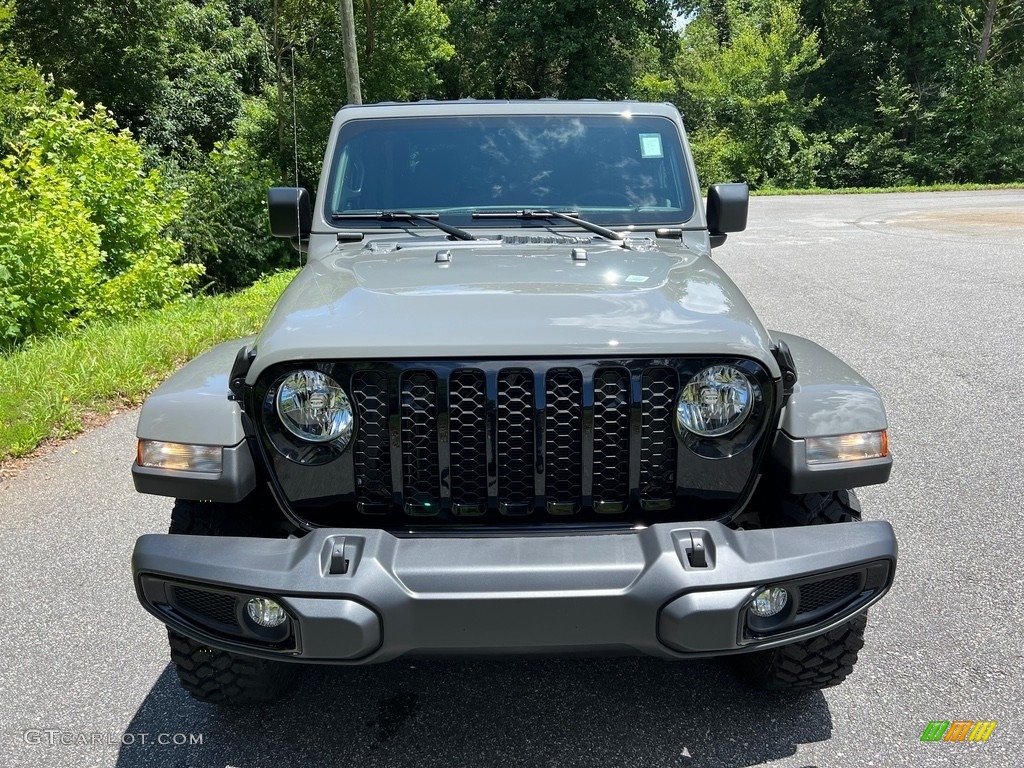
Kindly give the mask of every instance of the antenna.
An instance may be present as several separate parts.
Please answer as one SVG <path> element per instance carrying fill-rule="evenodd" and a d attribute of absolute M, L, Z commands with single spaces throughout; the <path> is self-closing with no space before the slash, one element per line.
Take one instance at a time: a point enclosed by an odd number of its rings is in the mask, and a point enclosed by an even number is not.
<path fill-rule="evenodd" d="M 293 129 L 294 185 L 296 189 L 296 230 L 299 242 L 298 255 L 300 267 L 304 266 L 303 259 L 301 219 L 299 200 L 301 194 L 298 190 L 299 184 L 299 165 L 297 141 L 297 110 L 295 64 L 295 54 L 297 46 L 292 43 L 290 61 L 291 67 L 291 89 Z"/>

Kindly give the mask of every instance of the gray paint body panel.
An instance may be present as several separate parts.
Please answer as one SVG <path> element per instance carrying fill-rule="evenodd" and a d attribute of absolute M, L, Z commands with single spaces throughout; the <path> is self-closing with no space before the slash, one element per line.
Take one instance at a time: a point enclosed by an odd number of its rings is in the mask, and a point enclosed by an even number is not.
<path fill-rule="evenodd" d="M 782 416 L 781 429 L 791 437 L 827 436 L 885 429 L 889 426 L 880 393 L 858 373 L 830 352 L 811 341 L 798 336 L 772 331 L 771 335 L 773 339 L 786 341 L 792 353 L 798 374 L 798 381 Z"/>
<path fill-rule="evenodd" d="M 338 246 L 329 257 L 312 259 L 283 294 L 257 341 L 258 355 L 246 379 L 251 385 L 266 367 L 290 360 L 460 358 L 679 355 L 731 355 L 756 359 L 777 378 L 779 367 L 768 350 L 770 338 L 739 289 L 709 257 L 678 242 L 659 241 L 657 249 L 643 252 L 604 246 L 587 246 L 588 262 L 573 264 L 570 245 L 489 245 L 453 247 L 439 238 L 405 237 L 397 233 L 385 238 L 404 247 L 382 254 L 363 244 Z M 442 248 L 453 251 L 451 264 L 435 264 L 434 252 Z"/>
<path fill-rule="evenodd" d="M 233 362 L 239 349 L 252 341 L 252 336 L 219 344 L 189 363 L 164 382 L 147 399 L 140 413 L 137 434 L 139 438 L 199 445 L 236 446 L 245 439 L 239 404 L 228 399 L 230 393 L 228 381 Z"/>
<path fill-rule="evenodd" d="M 751 591 L 759 585 L 832 572 L 873 562 L 889 562 L 889 581 L 860 610 L 884 594 L 895 566 L 897 546 L 891 525 L 880 522 L 736 532 L 719 524 L 666 524 L 619 534 L 459 538 L 397 537 L 384 531 L 361 529 L 321 529 L 299 539 L 281 540 L 146 534 L 138 540 L 132 560 L 137 587 L 142 575 L 284 598 L 299 623 L 300 649 L 293 659 L 338 663 L 378 663 L 408 653 L 531 652 L 627 650 L 665 657 L 716 655 L 751 650 L 738 639 L 744 601 L 719 599 L 723 590 Z M 690 566 L 681 547 L 693 534 L 702 536 L 715 554 L 709 568 Z M 349 567 L 346 574 L 329 574 L 324 554 L 343 535 Z M 786 635 L 785 642 L 812 636 L 849 617 L 852 609 Z M 181 625 L 176 628 L 216 647 L 241 650 L 230 642 Z M 170 615 L 148 603 L 140 586 L 139 596 L 146 608 L 166 622 Z M 339 609 L 339 600 L 359 602 L 367 610 Z M 244 648 L 244 652 L 281 658 L 280 654 Z M 369 615 L 379 616 L 379 636 Z M 674 599 L 672 612 L 661 610 Z M 779 644 L 769 639 L 757 647 Z M 331 639 L 336 624 L 340 639 Z"/>

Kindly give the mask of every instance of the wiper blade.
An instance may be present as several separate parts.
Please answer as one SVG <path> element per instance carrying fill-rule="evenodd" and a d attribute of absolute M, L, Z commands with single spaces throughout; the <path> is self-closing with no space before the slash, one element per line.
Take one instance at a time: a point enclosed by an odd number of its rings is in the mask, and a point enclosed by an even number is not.
<path fill-rule="evenodd" d="M 331 218 L 335 221 L 363 219 L 373 219 L 383 221 L 402 221 L 407 220 L 424 222 L 429 224 L 459 240 L 476 240 L 476 237 L 462 229 L 438 221 L 439 213 L 421 214 L 412 213 L 405 211 L 377 211 L 364 213 L 332 213 Z"/>
<path fill-rule="evenodd" d="M 524 209 L 525 210 L 474 212 L 471 218 L 478 219 L 503 218 L 536 219 L 549 219 L 553 218 L 572 222 L 582 228 L 611 240 L 624 242 L 624 236 L 612 230 L 579 217 L 578 211 L 555 211 L 543 209 L 534 210 Z"/>

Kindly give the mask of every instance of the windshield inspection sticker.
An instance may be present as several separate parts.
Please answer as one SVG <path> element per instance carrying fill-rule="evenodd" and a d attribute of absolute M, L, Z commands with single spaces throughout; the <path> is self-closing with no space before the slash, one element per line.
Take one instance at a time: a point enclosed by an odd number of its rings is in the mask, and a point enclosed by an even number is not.
<path fill-rule="evenodd" d="M 662 142 L 660 134 L 654 134 L 642 133 L 639 134 L 641 150 L 641 154 L 643 158 L 663 158 Z"/>
<path fill-rule="evenodd" d="M 643 283 L 647 281 L 650 277 L 643 275 L 630 275 L 625 278 L 625 282 L 630 283 Z"/>

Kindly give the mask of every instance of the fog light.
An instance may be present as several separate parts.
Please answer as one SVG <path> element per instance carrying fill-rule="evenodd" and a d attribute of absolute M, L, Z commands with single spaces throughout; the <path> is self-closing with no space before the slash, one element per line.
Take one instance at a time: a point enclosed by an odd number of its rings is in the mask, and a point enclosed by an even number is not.
<path fill-rule="evenodd" d="M 755 596 L 751 604 L 750 609 L 756 616 L 764 618 L 772 617 L 780 613 L 786 606 L 788 602 L 788 593 L 784 588 L 778 587 L 768 587 L 758 592 Z"/>
<path fill-rule="evenodd" d="M 252 598 L 247 603 L 246 607 L 249 618 L 259 626 L 270 628 L 278 627 L 287 620 L 287 615 L 283 608 L 274 600 L 267 598 Z"/>

